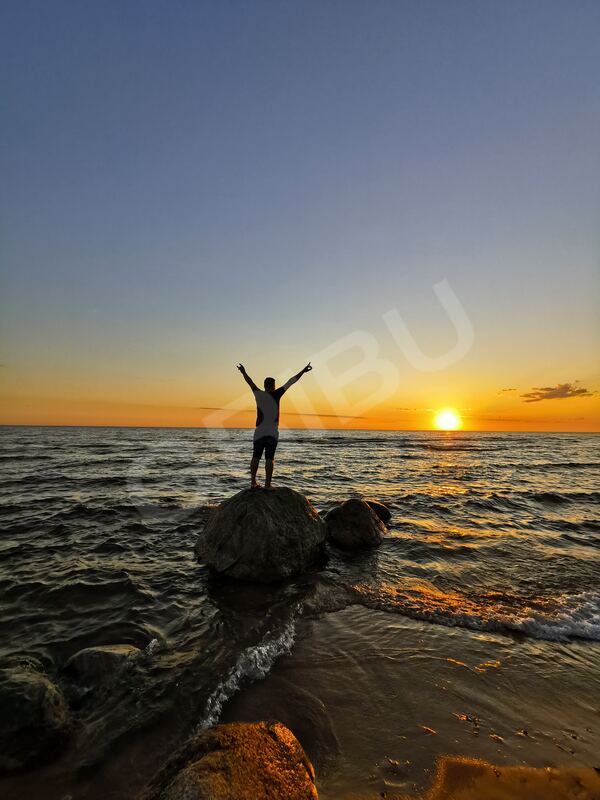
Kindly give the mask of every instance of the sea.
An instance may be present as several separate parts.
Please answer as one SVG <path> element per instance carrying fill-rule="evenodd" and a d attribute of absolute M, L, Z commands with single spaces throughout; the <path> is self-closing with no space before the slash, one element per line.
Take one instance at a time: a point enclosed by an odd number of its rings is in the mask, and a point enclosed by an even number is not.
<path fill-rule="evenodd" d="M 315 766 L 320 800 L 393 795 L 416 796 L 428 789 L 438 756 L 452 754 L 481 758 L 503 765 L 599 767 L 600 745 L 600 436 L 593 434 L 282 430 L 273 483 L 304 493 L 321 513 L 352 496 L 385 502 L 393 514 L 382 546 L 374 551 L 348 554 L 330 547 L 327 560 L 298 578 L 267 586 L 233 582 L 214 575 L 193 554 L 209 508 L 247 486 L 252 430 L 60 427 L 4 427 L 0 429 L 0 659 L 18 653 L 37 657 L 64 691 L 73 711 L 73 735 L 62 754 L 50 762 L 0 780 L 3 800 L 123 800 L 134 797 L 186 737 L 220 722 L 278 718 L 294 730 Z M 105 686 L 76 685 L 63 669 L 70 656 L 87 646 L 131 643 L 144 652 L 134 666 Z"/>

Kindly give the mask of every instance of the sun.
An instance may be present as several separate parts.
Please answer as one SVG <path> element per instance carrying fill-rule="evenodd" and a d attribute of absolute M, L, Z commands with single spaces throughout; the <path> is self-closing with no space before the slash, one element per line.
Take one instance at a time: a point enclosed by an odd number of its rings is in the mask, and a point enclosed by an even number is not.
<path fill-rule="evenodd" d="M 434 427 L 439 430 L 452 431 L 460 429 L 462 425 L 462 421 L 457 412 L 450 408 L 444 408 L 436 413 L 434 420 Z"/>

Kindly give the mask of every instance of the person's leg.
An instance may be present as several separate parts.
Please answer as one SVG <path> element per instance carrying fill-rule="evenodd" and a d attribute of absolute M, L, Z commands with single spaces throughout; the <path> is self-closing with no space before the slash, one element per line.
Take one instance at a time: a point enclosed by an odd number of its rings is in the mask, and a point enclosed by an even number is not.
<path fill-rule="evenodd" d="M 265 445 L 264 436 L 254 441 L 253 448 L 253 453 L 250 466 L 251 480 L 251 489 L 261 488 L 256 479 L 257 472 L 259 464 Z"/>
<path fill-rule="evenodd" d="M 251 460 L 250 473 L 251 471 L 251 488 L 257 488 L 260 486 L 257 482 L 256 477 L 260 459 L 253 457 Z"/>
<path fill-rule="evenodd" d="M 265 483 L 265 489 L 270 489 L 274 487 L 271 486 L 274 464 L 274 457 L 277 444 L 277 439 L 273 437 L 268 437 L 268 440 L 265 444 L 265 472 L 266 476 Z"/>
<path fill-rule="evenodd" d="M 274 460 L 266 458 L 265 461 L 265 472 L 266 476 L 265 485 L 265 489 L 269 489 L 273 488 L 271 485 L 272 476 L 273 474 Z"/>

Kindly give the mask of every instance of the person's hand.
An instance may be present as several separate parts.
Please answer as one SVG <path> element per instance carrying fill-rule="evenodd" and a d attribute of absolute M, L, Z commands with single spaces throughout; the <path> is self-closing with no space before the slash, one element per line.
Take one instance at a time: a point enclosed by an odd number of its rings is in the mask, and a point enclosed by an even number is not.
<path fill-rule="evenodd" d="M 313 369 L 310 362 L 305 366 L 305 367 L 303 371 L 305 373 L 310 371 Z"/>
<path fill-rule="evenodd" d="M 244 367 L 241 363 L 237 365 L 238 370 L 243 374 L 245 374 L 245 369 Z"/>

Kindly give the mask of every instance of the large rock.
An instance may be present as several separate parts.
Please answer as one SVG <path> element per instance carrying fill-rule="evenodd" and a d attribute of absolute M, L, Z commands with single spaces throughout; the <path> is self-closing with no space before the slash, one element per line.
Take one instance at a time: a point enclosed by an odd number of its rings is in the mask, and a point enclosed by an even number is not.
<path fill-rule="evenodd" d="M 318 796 L 314 781 L 314 770 L 297 739 L 284 725 L 278 722 L 236 723 L 221 725 L 195 737 L 187 743 L 171 758 L 143 796 L 147 800 L 317 800 Z"/>
<path fill-rule="evenodd" d="M 36 669 L 35 661 L 0 669 L 0 773 L 20 769 L 49 756 L 63 745 L 70 733 L 70 714 L 62 692 L 46 676 Z"/>
<path fill-rule="evenodd" d="M 140 656 L 142 651 L 133 645 L 119 644 L 113 645 L 94 646 L 82 649 L 69 658 L 65 666 L 65 670 L 81 680 L 94 683 L 109 680 L 115 677 L 129 666 Z"/>
<path fill-rule="evenodd" d="M 386 528 L 378 516 L 368 503 L 360 499 L 353 498 L 330 510 L 326 516 L 327 533 L 329 540 L 340 547 L 348 549 L 357 549 L 377 546 L 381 543 L 386 532 Z"/>
<path fill-rule="evenodd" d="M 244 490 L 225 501 L 211 514 L 196 544 L 196 555 L 218 572 L 235 578 L 268 582 L 282 579 L 302 571 L 312 564 L 322 550 L 326 535 L 325 525 L 312 505 L 304 496 L 288 488 L 279 488 L 272 490 Z"/>

